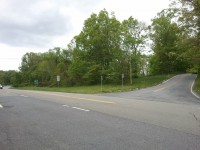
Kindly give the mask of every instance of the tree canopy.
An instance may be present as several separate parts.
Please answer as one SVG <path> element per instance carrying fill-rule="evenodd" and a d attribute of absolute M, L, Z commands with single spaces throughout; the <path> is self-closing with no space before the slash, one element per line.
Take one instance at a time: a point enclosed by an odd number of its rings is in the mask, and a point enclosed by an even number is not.
<path fill-rule="evenodd" d="M 60 86 L 66 86 L 92 84 L 99 84 L 103 76 L 104 83 L 112 83 L 117 84 L 121 82 L 122 74 L 124 75 L 125 83 L 135 84 L 133 78 L 145 75 L 180 73 L 188 71 L 193 72 L 200 72 L 200 4 L 199 0 L 174 0 L 171 6 L 161 11 L 152 20 L 152 24 L 148 26 L 144 23 L 136 19 L 131 16 L 125 20 L 120 22 L 116 17 L 114 13 L 108 13 L 105 9 L 100 11 L 98 14 L 93 13 L 90 17 L 85 20 L 82 30 L 79 34 L 74 37 L 65 49 L 58 47 L 51 49 L 44 53 L 28 53 L 24 54 L 19 71 L 0 71 L 0 82 L 4 84 L 12 84 L 16 86 L 36 85 L 37 81 L 39 86 L 56 86 L 57 83 L 56 78 L 57 74 L 61 77 Z M 151 53 L 150 55 L 144 50 L 151 49 Z M 146 43 L 150 41 L 151 47 Z"/>

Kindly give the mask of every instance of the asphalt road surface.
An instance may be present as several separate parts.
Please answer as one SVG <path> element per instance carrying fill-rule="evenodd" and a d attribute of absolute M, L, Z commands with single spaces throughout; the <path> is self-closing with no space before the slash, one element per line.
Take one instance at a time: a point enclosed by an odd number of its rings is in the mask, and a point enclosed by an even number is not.
<path fill-rule="evenodd" d="M 0 150 L 200 150 L 200 99 L 192 94 L 191 89 L 192 84 L 196 76 L 191 74 L 179 75 L 160 85 L 153 87 L 135 91 L 129 92 L 89 95 L 90 94 L 74 94 L 54 92 L 29 91 L 9 89 L 5 88 L 0 91 Z"/>

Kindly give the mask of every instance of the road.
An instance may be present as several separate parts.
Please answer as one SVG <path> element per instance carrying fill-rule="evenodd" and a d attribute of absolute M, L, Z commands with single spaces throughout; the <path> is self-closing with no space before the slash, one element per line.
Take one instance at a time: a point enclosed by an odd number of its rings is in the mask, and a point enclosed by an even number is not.
<path fill-rule="evenodd" d="M 3 150 L 90 150 L 199 150 L 200 146 L 200 100 L 191 93 L 191 87 L 196 75 L 188 74 L 184 74 L 176 76 L 168 81 L 157 86 L 140 90 L 128 92 L 100 94 L 91 95 L 87 94 L 75 94 L 55 92 L 30 91 L 10 89 L 5 88 L 0 91 L 0 149 Z"/>

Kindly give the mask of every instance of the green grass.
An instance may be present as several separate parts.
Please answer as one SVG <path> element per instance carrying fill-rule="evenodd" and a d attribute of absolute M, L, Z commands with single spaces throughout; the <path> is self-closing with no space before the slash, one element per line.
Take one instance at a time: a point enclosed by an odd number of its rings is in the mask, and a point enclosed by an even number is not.
<path fill-rule="evenodd" d="M 194 90 L 194 91 L 200 95 L 200 77 L 199 74 L 195 81 Z"/>
<path fill-rule="evenodd" d="M 25 87 L 18 87 L 17 89 L 29 90 L 33 90 L 50 91 L 60 92 L 75 93 L 83 93 L 88 94 L 103 93 L 116 92 L 125 91 L 129 91 L 143 88 L 147 87 L 154 86 L 172 77 L 174 75 L 160 75 L 158 76 L 154 76 L 142 77 L 134 79 L 132 85 L 126 84 L 125 84 L 122 89 L 122 85 L 104 85 L 102 86 L 102 90 L 101 92 L 101 87 L 100 85 L 84 86 L 63 87 Z"/>

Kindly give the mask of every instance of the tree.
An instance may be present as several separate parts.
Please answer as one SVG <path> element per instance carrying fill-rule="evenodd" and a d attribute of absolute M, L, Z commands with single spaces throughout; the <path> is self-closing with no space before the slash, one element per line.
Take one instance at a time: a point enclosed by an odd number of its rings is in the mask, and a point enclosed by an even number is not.
<path fill-rule="evenodd" d="M 178 22 L 183 29 L 184 29 L 186 37 L 184 40 L 187 51 L 185 52 L 185 56 L 193 65 L 195 69 L 196 67 L 199 71 L 200 73 L 200 1 L 198 0 L 174 0 L 172 7 L 177 13 L 178 15 Z"/>
<path fill-rule="evenodd" d="M 155 56 L 151 57 L 150 63 L 151 61 L 151 70 L 153 74 L 161 74 L 179 72 L 185 72 L 188 66 L 187 62 L 182 55 L 183 52 L 184 54 L 185 48 L 184 50 L 181 44 L 182 44 L 182 34 L 181 29 L 176 22 L 173 21 L 173 14 L 170 12 L 172 11 L 164 10 L 162 12 L 158 14 L 157 18 L 153 19 L 153 22 L 151 28 L 151 38 L 153 42 L 152 48 Z"/>
<path fill-rule="evenodd" d="M 121 23 L 115 17 L 114 13 L 109 14 L 105 9 L 96 14 L 92 14 L 89 18 L 85 20 L 82 31 L 76 36 L 72 40 L 68 45 L 67 50 L 57 47 L 51 49 L 47 52 L 43 53 L 26 53 L 23 57 L 19 75 L 24 79 L 23 83 L 30 86 L 36 79 L 42 82 L 46 83 L 46 85 L 53 86 L 56 84 L 56 76 L 61 75 L 61 85 L 65 86 L 66 85 L 99 84 L 102 75 L 104 78 L 104 83 L 117 83 L 121 82 L 121 75 L 124 74 L 126 78 L 130 74 L 131 81 L 132 79 L 132 71 L 136 77 L 144 68 L 140 67 L 145 65 L 145 60 L 141 53 L 145 42 L 145 25 L 142 23 L 131 17 Z M 124 79 L 127 83 L 127 78 Z M 131 67 L 128 67 L 130 63 Z"/>
<path fill-rule="evenodd" d="M 35 80 L 39 80 L 40 85 L 45 86 L 47 85 L 52 86 L 56 85 L 56 76 L 59 75 L 61 76 L 61 85 L 67 85 L 69 80 L 68 75 L 68 70 L 71 63 L 71 52 L 64 49 L 58 48 L 60 47 L 56 47 L 52 49 L 51 48 L 48 52 L 42 53 L 26 53 L 22 58 L 22 62 L 20 67 L 20 71 L 21 75 L 24 80 L 23 83 L 26 85 L 32 85 L 34 81 Z"/>
<path fill-rule="evenodd" d="M 36 79 L 38 76 L 38 72 L 36 70 L 38 65 L 41 61 L 40 53 L 38 54 L 31 52 L 30 53 L 26 53 L 22 58 L 22 62 L 20 68 L 19 68 L 22 73 L 22 76 L 24 80 L 24 83 L 27 85 L 31 85 L 33 83 L 34 79 Z"/>
<path fill-rule="evenodd" d="M 117 66 L 112 66 L 113 62 L 117 63 L 121 62 L 118 60 L 121 59 L 121 54 L 120 43 L 121 39 L 120 35 L 121 31 L 120 28 L 121 24 L 120 23 L 115 17 L 113 13 L 112 12 L 111 17 L 106 10 L 102 10 L 97 16 L 97 14 L 93 14 L 85 21 L 83 29 L 79 35 L 74 37 L 75 44 L 73 54 L 73 58 L 76 60 L 72 62 L 72 65 L 76 65 L 75 64 L 79 65 L 79 63 L 77 63 L 76 59 L 80 60 L 83 62 L 90 62 L 90 64 L 93 65 L 88 67 L 92 68 L 100 68 L 101 70 L 98 75 L 95 72 L 96 76 L 95 82 L 96 80 L 97 82 L 101 75 L 102 75 L 109 70 L 119 70 L 118 68 L 112 69 L 111 68 Z M 87 74 L 91 74 L 92 73 L 89 68 Z M 114 72 L 110 72 L 109 74 L 113 73 Z"/>
<path fill-rule="evenodd" d="M 146 28 L 145 24 L 131 17 L 127 20 L 124 20 L 122 23 L 123 36 L 122 39 L 122 48 L 126 54 L 129 59 L 127 61 L 129 62 L 130 66 L 130 84 L 132 84 L 132 69 L 134 73 L 136 77 L 140 71 L 139 66 L 139 60 L 141 57 L 141 52 L 144 46 L 146 38 L 147 38 L 146 33 Z M 135 63 L 134 64 L 134 65 L 131 64 Z M 133 66 L 133 70 L 132 68 Z"/>

